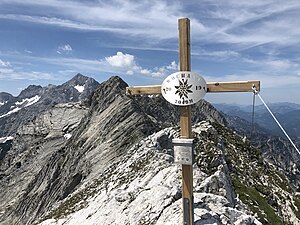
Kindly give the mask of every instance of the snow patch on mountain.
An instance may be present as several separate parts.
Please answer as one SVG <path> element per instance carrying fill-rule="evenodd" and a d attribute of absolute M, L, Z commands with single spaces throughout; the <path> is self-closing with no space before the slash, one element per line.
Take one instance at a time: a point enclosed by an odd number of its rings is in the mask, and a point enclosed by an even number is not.
<path fill-rule="evenodd" d="M 27 98 L 20 101 L 15 102 L 15 104 L 16 106 L 12 106 L 10 107 L 12 110 L 2 115 L 0 115 L 0 118 L 2 118 L 17 112 L 21 110 L 21 109 L 32 105 L 36 103 L 40 100 L 41 97 L 37 95 L 31 98 Z M 15 107 L 17 106 L 21 106 L 19 107 Z"/>
<path fill-rule="evenodd" d="M 13 139 L 15 137 L 9 136 L 7 137 L 0 137 L 0 143 L 5 143 L 5 142 Z"/>
<path fill-rule="evenodd" d="M 73 88 L 77 89 L 78 92 L 82 93 L 84 90 L 84 86 L 77 85 Z"/>
<path fill-rule="evenodd" d="M 34 104 L 39 101 L 41 97 L 37 95 L 35 95 L 35 96 L 31 98 L 27 98 L 20 101 L 20 102 L 18 101 L 14 104 L 18 105 L 22 105 L 23 107 L 27 107 Z"/>
<path fill-rule="evenodd" d="M 4 101 L 6 102 L 0 102 L 0 107 L 7 103 L 9 101 Z"/>
<path fill-rule="evenodd" d="M 2 115 L 0 115 L 0 118 L 2 118 L 9 115 L 17 112 L 23 108 L 16 107 L 18 108 L 15 108 L 7 113 Z"/>
<path fill-rule="evenodd" d="M 73 135 L 69 133 L 65 133 L 67 134 L 64 134 L 64 138 L 67 140 L 71 138 L 72 136 Z"/>

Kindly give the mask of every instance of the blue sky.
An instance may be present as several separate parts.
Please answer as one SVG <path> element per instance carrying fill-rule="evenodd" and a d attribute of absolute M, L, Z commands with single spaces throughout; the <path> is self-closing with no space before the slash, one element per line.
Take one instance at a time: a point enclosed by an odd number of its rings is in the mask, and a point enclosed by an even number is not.
<path fill-rule="evenodd" d="M 191 22 L 192 71 L 199 73 L 208 81 L 262 80 L 261 94 L 267 102 L 300 102 L 300 1 L 254 0 L 250 1 L 236 0 L 167 1 L 163 0 L 141 1 L 112 0 L 108 1 L 94 0 L 85 1 L 47 0 L 40 1 L 32 0 L 0 0 L 0 92 L 4 91 L 16 95 L 30 84 L 61 84 L 78 73 L 92 77 L 101 82 L 113 75 L 119 75 L 130 85 L 154 85 L 161 84 L 164 78 L 178 69 L 178 18 L 189 17 Z M 212 102 L 251 104 L 252 93 L 236 93 L 232 94 L 207 94 L 205 98 Z"/>

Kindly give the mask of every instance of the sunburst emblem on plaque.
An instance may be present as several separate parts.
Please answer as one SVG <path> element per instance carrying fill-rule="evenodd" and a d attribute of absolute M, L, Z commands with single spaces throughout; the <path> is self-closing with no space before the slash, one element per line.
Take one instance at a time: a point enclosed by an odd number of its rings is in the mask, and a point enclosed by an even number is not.
<path fill-rule="evenodd" d="M 182 81 L 178 80 L 179 82 L 179 86 L 175 86 L 176 90 L 175 94 L 178 94 L 180 98 L 184 98 L 182 97 L 188 98 L 188 93 L 193 93 L 193 91 L 189 89 L 193 86 L 188 84 L 188 80 L 186 80 L 182 79 Z"/>

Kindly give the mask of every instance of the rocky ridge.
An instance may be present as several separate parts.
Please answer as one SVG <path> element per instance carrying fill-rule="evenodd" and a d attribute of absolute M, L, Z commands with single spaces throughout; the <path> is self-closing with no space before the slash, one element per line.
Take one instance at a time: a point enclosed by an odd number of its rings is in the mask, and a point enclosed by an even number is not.
<path fill-rule="evenodd" d="M 78 220 L 84 223 L 107 224 L 103 221 L 110 220 L 111 224 L 122 224 L 124 220 L 129 224 L 177 224 L 181 219 L 180 167 L 173 164 L 171 138 L 178 135 L 177 118 L 178 110 L 158 97 L 130 97 L 125 94 L 126 83 L 118 77 L 112 77 L 98 88 L 85 104 L 57 105 L 24 124 L 19 128 L 11 148 L 0 163 L 0 192 L 2 201 L 0 207 L 0 224 L 78 224 Z M 272 165 L 265 161 L 261 151 L 251 146 L 249 142 L 224 126 L 228 121 L 207 102 L 201 101 L 196 105 L 193 119 L 196 123 L 205 119 L 194 127 L 195 151 L 195 218 L 198 224 L 267 224 L 272 221 L 276 224 L 298 224 L 300 202 L 294 185 L 290 185 L 289 181 L 280 168 Z"/>
<path fill-rule="evenodd" d="M 26 123 L 16 136 L 21 139 L 15 138 L 12 148 L 10 149 L 1 163 L 1 199 L 7 199 L 2 202 L 1 210 L 2 214 L 1 219 L 6 218 L 2 223 L 15 224 L 30 224 L 42 214 L 49 210 L 55 202 L 65 198 L 70 194 L 83 179 L 89 180 L 96 176 L 105 169 L 107 165 L 117 157 L 121 157 L 126 153 L 126 149 L 131 145 L 140 137 L 144 137 L 150 134 L 151 128 L 154 129 L 154 124 L 149 117 L 140 111 L 138 105 L 129 98 L 125 93 L 126 84 L 118 78 L 112 78 L 112 79 L 100 85 L 100 86 L 90 100 L 91 105 L 85 116 L 81 119 L 82 114 L 78 112 L 73 112 L 77 117 L 76 121 L 80 124 L 71 132 L 67 132 L 73 135 L 66 141 L 64 137 L 64 126 L 54 130 L 59 130 L 57 137 L 50 135 L 51 138 L 45 138 L 50 136 L 48 132 L 53 133 L 53 129 L 45 129 L 43 124 L 48 122 L 41 123 L 39 117 L 30 122 Z M 52 113 L 50 109 L 43 117 L 47 122 L 51 114 L 58 121 L 68 121 L 71 115 L 63 117 L 57 117 L 57 113 Z M 16 191 L 18 198 L 14 198 L 9 187 L 16 183 L 18 181 L 18 188 Z M 32 172 L 31 160 L 42 165 Z M 39 157 L 43 157 L 45 152 L 49 154 L 44 161 L 34 160 L 34 156 Z M 27 162 L 25 157 L 18 157 L 21 155 L 29 156 Z M 40 152 L 31 151 L 39 148 Z M 41 131 L 40 137 L 36 131 Z M 32 176 L 28 176 L 28 169 Z M 35 124 L 33 129 L 31 123 Z"/>
<path fill-rule="evenodd" d="M 298 210 L 300 206 L 299 197 L 297 190 L 298 186 L 291 182 L 285 172 L 282 168 L 271 163 L 265 158 L 262 150 L 251 145 L 250 141 L 245 138 L 238 135 L 230 129 L 213 123 L 213 125 L 217 132 L 213 139 L 200 141 L 199 150 L 199 154 L 206 156 L 203 160 L 201 156 L 198 161 L 198 166 L 205 168 L 208 173 L 216 170 L 216 165 L 220 164 L 221 161 L 225 160 L 230 172 L 231 181 L 235 191 L 239 198 L 258 219 L 264 224 L 298 224 L 300 216 Z M 219 153 L 215 151 L 216 146 L 224 146 L 224 157 Z"/>
<path fill-rule="evenodd" d="M 252 124 L 249 122 L 236 116 L 231 116 L 223 114 L 227 122 L 227 126 L 236 131 L 238 134 L 251 141 L 252 145 L 261 150 L 264 159 L 274 166 L 278 168 L 282 169 L 282 171 L 287 177 L 296 190 L 298 190 L 300 185 L 300 158 L 298 153 L 288 140 L 284 137 L 279 136 L 275 136 L 271 134 L 265 129 L 261 127 L 257 124 L 255 124 L 255 130 L 252 130 Z M 297 139 L 293 139 L 294 142 L 299 149 L 300 143 Z"/>
<path fill-rule="evenodd" d="M 165 129 L 147 137 L 132 147 L 124 157 L 113 163 L 101 174 L 100 179 L 93 180 L 93 183 L 84 185 L 76 191 L 56 208 L 44 217 L 51 218 L 42 222 L 41 225 L 60 224 L 101 224 L 105 225 L 112 224 L 145 224 L 170 225 L 181 224 L 182 220 L 181 201 L 181 166 L 174 164 L 172 152 L 172 137 L 178 137 L 178 131 L 171 128 L 165 128 Z M 194 171 L 194 180 L 195 224 L 241 224 L 245 225 L 249 224 L 262 224 L 252 216 L 250 216 L 242 203 L 237 200 L 231 185 L 229 170 L 224 164 L 218 166 L 217 170 L 210 176 L 202 171 L 195 164 Z M 203 132 L 208 132 L 214 128 L 207 122 L 202 122 L 194 127 L 195 135 L 199 135 Z"/>

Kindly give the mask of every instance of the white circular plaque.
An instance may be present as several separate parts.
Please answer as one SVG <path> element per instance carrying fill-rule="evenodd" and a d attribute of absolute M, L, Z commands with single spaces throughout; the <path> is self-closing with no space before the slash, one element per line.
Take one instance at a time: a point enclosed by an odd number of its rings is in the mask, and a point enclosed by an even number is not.
<path fill-rule="evenodd" d="M 161 86 L 161 91 L 163 96 L 166 100 L 172 104 L 182 106 L 191 105 L 197 102 L 204 97 L 207 91 L 207 86 L 206 82 L 203 77 L 202 77 L 196 73 L 188 71 L 181 71 L 172 74 L 167 77 L 163 82 Z"/>

